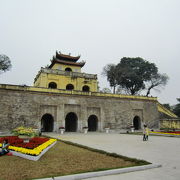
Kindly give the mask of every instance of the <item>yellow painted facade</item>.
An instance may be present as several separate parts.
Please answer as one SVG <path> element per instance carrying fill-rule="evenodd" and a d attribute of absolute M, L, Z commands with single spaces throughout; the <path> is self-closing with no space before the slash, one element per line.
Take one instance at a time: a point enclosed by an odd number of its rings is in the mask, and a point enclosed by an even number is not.
<path fill-rule="evenodd" d="M 63 64 L 54 64 L 52 68 L 53 69 L 57 70 L 61 70 L 65 71 L 66 68 L 71 68 L 73 72 L 81 72 L 81 68 L 76 66 L 65 65 Z"/>
<path fill-rule="evenodd" d="M 85 63 L 86 62 L 82 62 L 78 63 L 70 59 L 70 55 L 68 58 L 71 60 L 65 60 L 57 59 L 52 60 L 51 65 L 47 68 L 41 68 L 41 69 L 36 77 L 34 81 L 34 85 L 35 87 L 48 88 L 58 89 L 69 90 L 73 90 L 91 92 L 97 92 L 98 90 L 98 85 L 97 76 L 98 75 L 94 74 L 81 73 L 81 68 Z"/>
<path fill-rule="evenodd" d="M 160 123 L 160 128 L 167 129 L 180 129 L 180 120 L 176 119 L 174 120 L 161 120 Z"/>
<path fill-rule="evenodd" d="M 169 110 L 159 103 L 157 104 L 158 108 L 158 111 L 167 115 L 174 118 L 178 118 L 178 116 L 173 113 L 173 112 Z"/>
<path fill-rule="evenodd" d="M 98 83 L 97 84 L 97 79 L 90 79 L 82 77 L 77 77 L 72 75 L 75 73 L 71 72 L 65 72 L 64 75 L 54 74 L 49 73 L 41 72 L 39 76 L 35 82 L 34 85 L 36 87 L 41 87 L 48 88 L 50 83 L 53 82 L 57 84 L 57 89 L 65 89 L 66 91 L 66 87 L 68 84 L 72 84 L 74 86 L 74 90 L 82 91 L 82 89 L 85 85 L 89 87 L 90 90 L 89 91 L 93 92 L 97 92 L 98 91 L 97 87 Z"/>

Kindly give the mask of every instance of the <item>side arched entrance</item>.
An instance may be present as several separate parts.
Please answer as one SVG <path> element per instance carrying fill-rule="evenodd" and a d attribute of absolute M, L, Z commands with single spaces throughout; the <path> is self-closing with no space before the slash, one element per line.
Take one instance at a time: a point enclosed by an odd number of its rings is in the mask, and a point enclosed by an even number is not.
<path fill-rule="evenodd" d="M 41 131 L 46 132 L 52 132 L 53 131 L 54 123 L 54 119 L 52 115 L 50 114 L 44 114 L 41 119 Z"/>
<path fill-rule="evenodd" d="M 97 131 L 98 127 L 98 119 L 96 115 L 90 115 L 88 119 L 88 131 Z"/>
<path fill-rule="evenodd" d="M 76 114 L 72 112 L 71 112 L 67 114 L 65 120 L 65 131 L 70 132 L 76 132 L 77 131 L 78 123 L 78 119 Z"/>
<path fill-rule="evenodd" d="M 135 116 L 133 120 L 133 125 L 135 129 L 136 130 L 142 129 L 141 128 L 141 120 L 139 116 Z"/>

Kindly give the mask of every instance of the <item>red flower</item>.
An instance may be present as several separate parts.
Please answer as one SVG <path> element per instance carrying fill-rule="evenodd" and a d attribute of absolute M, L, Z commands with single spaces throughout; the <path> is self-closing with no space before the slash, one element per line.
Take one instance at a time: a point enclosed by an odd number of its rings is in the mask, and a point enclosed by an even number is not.
<path fill-rule="evenodd" d="M 4 137 L 0 138 L 0 143 L 3 143 L 4 140 L 8 140 L 8 143 L 12 146 L 21 147 L 29 149 L 33 149 L 37 147 L 50 139 L 46 138 L 38 137 L 35 137 L 31 139 L 30 140 L 28 143 L 24 143 L 23 140 L 18 138 L 18 136 L 6 136 L 8 137 Z"/>

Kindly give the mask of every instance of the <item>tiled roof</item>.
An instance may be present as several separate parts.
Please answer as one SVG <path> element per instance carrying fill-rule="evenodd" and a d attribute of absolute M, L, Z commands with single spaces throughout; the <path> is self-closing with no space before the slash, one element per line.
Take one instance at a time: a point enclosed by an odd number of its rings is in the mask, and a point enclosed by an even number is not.
<path fill-rule="evenodd" d="M 66 54 L 58 53 L 56 50 L 56 58 L 60 60 L 70 61 L 75 62 L 78 60 L 79 60 L 80 56 L 76 56 L 76 57 L 69 55 L 71 54 L 67 55 L 64 55 Z"/>
<path fill-rule="evenodd" d="M 51 65 L 50 64 L 49 68 L 54 67 L 52 66 L 56 63 L 70 65 L 82 67 L 85 65 L 85 62 L 73 62 L 56 59 L 53 59 Z"/>

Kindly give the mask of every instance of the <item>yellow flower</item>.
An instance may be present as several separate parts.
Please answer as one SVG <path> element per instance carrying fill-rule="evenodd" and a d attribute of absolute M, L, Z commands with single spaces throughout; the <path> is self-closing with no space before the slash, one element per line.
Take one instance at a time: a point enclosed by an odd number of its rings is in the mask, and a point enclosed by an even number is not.
<path fill-rule="evenodd" d="M 13 151 L 20 152 L 25 154 L 34 155 L 38 155 L 45 149 L 50 145 L 56 141 L 58 140 L 55 139 L 50 139 L 44 143 L 33 149 L 29 149 L 20 147 L 10 146 L 9 147 L 10 150 L 15 150 Z M 0 144 L 0 148 L 2 145 L 3 144 Z"/>

